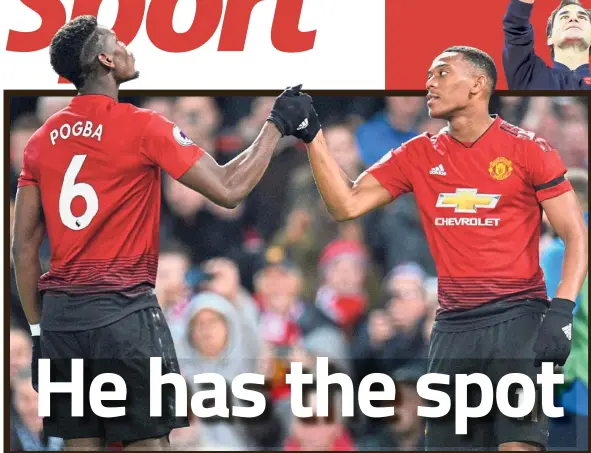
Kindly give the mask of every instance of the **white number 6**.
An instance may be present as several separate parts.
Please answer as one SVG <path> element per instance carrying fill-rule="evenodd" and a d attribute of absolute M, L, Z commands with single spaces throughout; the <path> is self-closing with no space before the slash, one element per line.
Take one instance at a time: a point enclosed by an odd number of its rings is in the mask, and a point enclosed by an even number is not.
<path fill-rule="evenodd" d="M 80 171 L 87 155 L 76 155 L 73 158 L 65 174 L 61 190 L 59 202 L 59 209 L 60 217 L 64 225 L 73 230 L 81 230 L 87 227 L 98 212 L 98 198 L 94 189 L 88 183 L 75 183 L 76 177 Z M 83 197 L 86 203 L 86 211 L 82 216 L 77 217 L 72 214 L 71 207 L 72 200 L 77 196 Z"/>

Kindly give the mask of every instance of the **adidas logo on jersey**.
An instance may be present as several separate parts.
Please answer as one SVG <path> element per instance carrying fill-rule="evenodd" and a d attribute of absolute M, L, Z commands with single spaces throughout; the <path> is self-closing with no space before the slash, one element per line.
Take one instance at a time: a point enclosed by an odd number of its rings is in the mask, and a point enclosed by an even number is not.
<path fill-rule="evenodd" d="M 569 324 L 563 327 L 562 329 L 565 335 L 570 342 L 571 339 L 571 335 L 572 325 L 570 322 Z"/>
<path fill-rule="evenodd" d="M 433 175 L 437 175 L 444 176 L 447 174 L 442 164 L 432 168 L 429 173 L 429 174 Z"/>
<path fill-rule="evenodd" d="M 298 131 L 304 129 L 309 126 L 309 121 L 307 117 L 302 123 L 301 122 L 297 129 Z"/>

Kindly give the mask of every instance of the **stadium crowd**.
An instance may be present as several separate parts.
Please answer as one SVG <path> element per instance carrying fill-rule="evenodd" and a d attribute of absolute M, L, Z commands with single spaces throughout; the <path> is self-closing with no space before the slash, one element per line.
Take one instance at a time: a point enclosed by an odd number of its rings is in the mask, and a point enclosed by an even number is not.
<path fill-rule="evenodd" d="M 425 430 L 415 408 L 422 404 L 414 385 L 425 371 L 430 332 L 438 305 L 436 271 L 411 193 L 358 221 L 336 223 L 330 218 L 315 187 L 304 147 L 290 138 L 282 139 L 263 179 L 240 206 L 231 210 L 219 207 L 165 175 L 162 188 L 161 251 L 155 292 L 175 339 L 181 370 L 189 382 L 194 374 L 209 372 L 219 373 L 229 381 L 243 372 L 260 373 L 266 375 L 269 416 L 253 422 L 192 419 L 191 427 L 172 432 L 171 445 L 182 450 L 270 449 L 305 450 L 421 449 Z M 314 97 L 329 148 L 351 180 L 391 149 L 423 131 L 436 133 L 446 124 L 428 117 L 423 97 Z M 314 370 L 316 357 L 328 357 L 332 370 L 348 374 L 356 384 L 369 373 L 386 373 L 397 383 L 395 417 L 385 420 L 368 420 L 357 410 L 353 419 L 342 419 L 338 405 L 329 420 L 304 421 L 291 416 L 288 386 L 284 385 L 289 360 L 301 361 L 307 369 Z M 270 112 L 274 97 L 146 97 L 120 100 L 158 111 L 179 125 L 186 135 L 221 162 L 227 162 L 252 143 Z M 491 112 L 549 140 L 560 151 L 586 214 L 588 169 L 588 123 L 586 98 L 493 97 Z M 37 399 L 27 374 L 31 356 L 29 330 L 11 271 L 10 294 L 10 322 L 11 450 L 60 450 L 61 439 L 44 439 L 41 420 L 37 415 Z M 11 165 L 11 220 L 23 149 L 29 137 L 50 115 L 67 105 L 69 97 L 16 97 L 11 99 L 10 159 Z M 561 243 L 545 220 L 540 249 L 550 297 L 560 278 L 560 262 L 555 259 Z M 47 269 L 49 257 L 46 246 L 40 259 Z M 587 305 L 586 293 L 578 302 Z M 314 394 L 308 402 L 314 407 Z"/>

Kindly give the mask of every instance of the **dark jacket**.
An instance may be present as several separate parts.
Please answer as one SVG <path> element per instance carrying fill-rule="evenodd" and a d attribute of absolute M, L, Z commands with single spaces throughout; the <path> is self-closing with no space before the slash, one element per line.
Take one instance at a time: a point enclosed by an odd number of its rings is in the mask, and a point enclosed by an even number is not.
<path fill-rule="evenodd" d="M 591 71 L 587 63 L 573 71 L 561 63 L 554 61 L 553 67 L 549 67 L 534 51 L 534 33 L 530 20 L 533 4 L 528 4 L 518 0 L 511 0 L 508 7 L 503 23 L 505 42 L 503 53 L 503 60 L 504 70 L 509 90 L 576 90 L 591 89 Z"/>
<path fill-rule="evenodd" d="M 378 347 L 372 345 L 369 333 L 369 314 L 360 325 L 352 342 L 351 353 L 354 362 L 356 383 L 360 383 L 365 376 L 374 373 L 380 373 L 391 375 L 404 366 L 412 362 L 426 359 L 428 355 L 428 344 L 423 334 L 423 327 L 425 318 L 418 322 L 415 328 L 408 332 L 397 334 Z"/>

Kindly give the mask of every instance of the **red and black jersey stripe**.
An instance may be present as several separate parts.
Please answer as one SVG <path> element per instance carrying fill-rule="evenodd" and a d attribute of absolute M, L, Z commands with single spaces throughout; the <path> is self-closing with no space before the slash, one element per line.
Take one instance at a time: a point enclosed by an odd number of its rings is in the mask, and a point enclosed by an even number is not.
<path fill-rule="evenodd" d="M 438 289 L 440 308 L 440 312 L 455 311 L 471 309 L 490 302 L 501 301 L 515 301 L 527 299 L 547 299 L 546 287 L 542 275 L 542 273 L 529 279 L 521 278 L 492 278 L 488 279 L 481 277 L 439 277 L 438 282 Z"/>
<path fill-rule="evenodd" d="M 39 284 L 39 291 L 54 291 L 72 294 L 93 294 L 105 292 L 117 292 L 130 295 L 139 287 L 147 285 L 154 286 L 156 278 L 158 265 L 158 256 L 149 254 L 143 254 L 138 256 L 128 257 L 122 257 L 110 259 L 80 260 L 58 267 L 52 267 L 49 272 L 41 277 Z"/>

